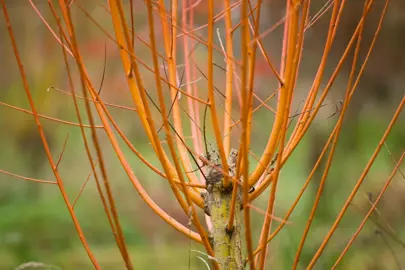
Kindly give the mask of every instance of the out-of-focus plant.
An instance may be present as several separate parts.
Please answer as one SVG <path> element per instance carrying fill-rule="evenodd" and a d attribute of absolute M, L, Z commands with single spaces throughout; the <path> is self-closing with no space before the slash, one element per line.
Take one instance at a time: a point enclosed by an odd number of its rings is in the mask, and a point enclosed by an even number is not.
<path fill-rule="evenodd" d="M 378 36 L 389 4 L 389 0 L 379 10 L 379 20 L 372 39 L 367 46 L 362 43 L 364 26 L 376 0 L 364 0 L 364 6 L 351 37 L 330 76 L 326 76 L 327 63 L 347 2 L 343 0 L 328 1 L 318 12 L 311 16 L 311 0 L 285 0 L 285 14 L 277 24 L 270 27 L 261 25 L 264 1 L 186 1 L 130 1 L 125 7 L 122 0 L 110 0 L 107 5 L 100 3 L 106 10 L 105 20 L 111 20 L 112 30 L 105 30 L 84 8 L 81 1 L 60 1 L 56 4 L 52 1 L 47 2 L 57 24 L 57 28 L 52 28 L 38 10 L 32 1 L 28 1 L 62 48 L 70 89 L 70 95 L 74 103 L 78 123 L 63 122 L 78 126 L 101 200 L 119 251 L 128 269 L 136 268 L 136 262 L 131 261 L 116 205 L 116 196 L 111 187 L 112 178 L 108 177 L 106 159 L 100 139 L 100 131 L 105 134 L 134 188 L 152 211 L 185 236 L 203 246 L 214 269 L 261 269 L 265 267 L 271 241 L 288 225 L 290 216 L 302 198 L 321 161 L 325 162 L 322 175 L 307 222 L 293 225 L 302 227 L 304 231 L 292 262 L 293 269 L 297 268 L 304 245 L 310 239 L 309 234 L 332 163 L 346 113 Z M 100 91 L 90 77 L 76 31 L 81 27 L 72 20 L 72 9 L 82 13 L 105 34 L 106 39 L 116 45 L 134 107 L 140 122 L 139 132 L 145 133 L 155 156 L 161 164 L 157 166 L 133 145 L 110 112 L 109 105 L 100 97 Z M 313 123 L 344 64 L 349 62 L 351 66 L 344 97 L 333 115 L 334 127 L 315 164 L 296 198 L 284 217 L 276 217 L 274 213 L 279 181 L 289 181 L 280 177 L 280 172 Z M 30 178 L 24 180 L 56 185 L 59 189 L 84 248 L 96 269 L 102 268 L 90 247 L 74 208 L 75 202 L 67 196 L 66 187 L 58 166 L 62 156 L 54 157 L 41 122 L 48 120 L 59 121 L 38 113 L 20 55 L 6 1 L 2 0 L 2 10 L 31 110 L 27 112 L 33 115 L 43 147 L 56 180 L 51 182 Z M 132 167 L 122 148 L 121 139 L 149 169 L 168 181 L 173 195 L 189 221 L 189 226 L 177 221 L 154 202 L 141 183 L 147 180 Z M 298 89 L 297 84 L 303 52 L 305 34 L 320 18 L 329 20 L 323 51 L 310 89 Z M 404 106 L 403 97 L 385 132 L 337 217 L 306 267 L 311 270 L 319 259 L 368 173 Z M 275 78 L 276 83 L 265 90 L 269 97 L 262 101 L 256 94 L 257 59 L 263 59 L 269 68 L 268 76 Z M 280 59 L 276 64 L 262 40 L 278 27 L 284 27 Z M 335 258 L 334 269 L 351 245 L 381 198 L 402 160 L 403 154 L 361 224 L 339 256 Z M 135 9 L 145 10 L 147 17 L 148 35 L 137 33 Z M 255 138 L 255 133 L 268 137 L 259 157 L 252 153 L 250 145 Z M 252 236 L 252 211 L 264 216 L 258 240 Z M 255 112 L 264 107 L 274 114 L 274 118 L 254 124 Z M 204 20 L 207 24 L 194 28 L 196 6 L 205 8 Z M 307 91 L 300 110 L 296 113 L 293 107 L 294 95 Z M 263 196 L 268 202 L 265 210 L 256 209 L 252 202 Z M 79 90 L 74 88 L 73 67 L 78 69 L 81 84 Z M 206 54 L 206 60 L 197 59 L 195 51 L 202 48 Z M 149 85 L 144 78 L 146 71 L 154 80 L 154 85 Z M 150 56 L 139 52 L 139 46 L 147 46 Z M 216 82 L 225 77 L 223 87 L 216 87 Z M 271 126 L 270 134 L 263 134 L 264 126 Z M 199 79 L 206 80 L 204 88 L 196 84 Z M 214 140 L 207 140 L 207 130 L 212 132 Z M 223 32 L 213 26 L 223 22 Z M 79 102 L 85 102 L 85 111 L 80 109 Z M 191 141 L 184 135 L 192 133 Z M 165 134 L 164 142 L 159 134 Z M 359 59 L 365 47 L 365 54 Z"/>

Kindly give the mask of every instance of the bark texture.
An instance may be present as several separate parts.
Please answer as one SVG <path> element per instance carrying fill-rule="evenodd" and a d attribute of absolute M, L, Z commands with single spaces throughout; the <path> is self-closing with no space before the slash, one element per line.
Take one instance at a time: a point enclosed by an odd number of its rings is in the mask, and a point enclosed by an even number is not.
<path fill-rule="evenodd" d="M 226 269 L 239 270 L 244 269 L 244 263 L 242 257 L 242 246 L 241 235 L 243 222 L 241 214 L 242 202 L 240 190 L 238 190 L 236 203 L 234 220 L 232 229 L 228 231 L 227 226 L 229 219 L 232 197 L 233 185 L 226 189 L 223 186 L 223 177 L 222 173 L 216 170 L 214 166 L 210 166 L 206 171 L 207 187 L 207 191 L 204 195 L 206 212 L 211 216 L 213 226 L 210 232 L 210 238 L 216 257 L 221 269 Z M 235 170 L 238 151 L 232 148 L 228 161 L 230 175 L 235 175 Z M 207 158 L 219 168 L 221 163 L 217 152 L 212 150 Z"/>

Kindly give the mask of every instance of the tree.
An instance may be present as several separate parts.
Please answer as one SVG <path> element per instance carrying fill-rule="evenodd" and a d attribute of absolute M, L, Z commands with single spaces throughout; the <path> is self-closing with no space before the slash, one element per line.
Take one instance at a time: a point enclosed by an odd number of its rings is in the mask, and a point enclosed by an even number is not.
<path fill-rule="evenodd" d="M 203 246 L 214 269 L 243 269 L 248 265 L 250 269 L 264 269 L 271 241 L 288 225 L 290 216 L 303 196 L 322 160 L 324 164 L 307 221 L 299 224 L 304 229 L 292 263 L 293 269 L 297 268 L 324 190 L 347 112 L 354 94 L 381 29 L 389 1 L 379 9 L 379 19 L 361 64 L 364 29 L 375 0 L 366 0 L 355 27 L 337 63 L 332 69 L 329 60 L 343 14 L 349 4 L 341 0 L 329 1 L 311 18 L 311 7 L 319 5 L 318 1 L 285 1 L 284 15 L 276 24 L 263 26 L 264 1 L 253 2 L 245 0 L 234 2 L 227 0 L 222 3 L 211 0 L 205 2 L 152 1 L 138 2 L 109 1 L 105 7 L 112 26 L 111 32 L 93 18 L 80 1 L 59 1 L 60 15 L 52 2 L 48 2 L 56 23 L 55 27 L 47 26 L 61 46 L 71 94 L 83 142 L 103 207 L 123 261 L 128 269 L 137 268 L 128 251 L 116 204 L 117 196 L 112 189 L 100 131 L 106 136 L 134 188 L 152 211 L 180 233 Z M 73 9 L 83 14 L 104 33 L 106 40 L 115 44 L 133 103 L 140 122 L 140 129 L 145 133 L 154 155 L 159 160 L 160 166 L 153 165 L 131 142 L 112 114 L 91 77 L 78 36 L 79 26 L 72 17 Z M 289 181 L 280 177 L 281 171 L 318 117 L 328 95 L 344 65 L 349 63 L 350 67 L 343 99 L 333 105 L 337 109 L 327 119 L 332 120 L 334 126 L 308 177 L 283 218 L 275 216 L 275 204 L 278 197 L 280 181 Z M 2 7 L 10 38 L 25 90 L 41 141 L 58 187 L 83 245 L 95 268 L 101 268 L 86 238 L 58 167 L 59 161 L 55 158 L 42 124 L 45 117 L 38 113 L 20 55 L 7 5 L 3 0 Z M 152 199 L 141 183 L 144 179 L 134 171 L 120 144 L 121 140 L 150 169 L 167 181 L 177 202 L 192 225 L 192 230 L 169 215 Z M 298 112 L 294 113 L 297 93 L 303 91 L 297 87 L 298 77 L 302 72 L 301 61 L 305 55 L 304 42 L 306 32 L 320 19 L 329 21 L 321 58 L 310 87 Z M 321 256 L 368 173 L 403 108 L 405 101 L 403 97 L 385 132 L 330 228 L 308 263 L 307 268 L 313 268 Z M 380 200 L 402 161 L 403 154 L 355 233 L 335 261 L 334 267 L 340 262 Z M 270 33 L 283 27 L 280 62 L 274 61 L 275 56 L 264 41 Z M 267 68 L 266 73 L 277 87 L 264 91 L 268 97 L 264 100 L 258 96 L 257 83 L 261 64 Z M 255 112 L 264 106 L 273 116 L 269 135 L 264 133 L 266 121 L 254 126 Z M 259 237 L 254 241 L 252 234 L 252 211 L 259 211 L 264 217 Z M 266 136 L 259 158 L 251 152 L 251 147 L 255 132 Z M 146 12 L 147 34 L 138 31 L 136 10 L 140 7 Z M 81 98 L 85 105 L 84 113 L 80 108 L 78 91 L 74 83 L 74 65 L 80 78 Z M 266 198 L 266 209 L 260 211 L 252 203 L 260 197 Z M 194 22 L 202 17 L 208 23 L 196 28 Z M 138 51 L 140 46 L 147 46 L 150 57 Z M 196 80 L 206 80 L 205 87 L 198 87 Z M 145 76 L 151 76 L 154 86 L 146 80 Z M 197 49 L 206 57 L 198 59 Z M 184 73 L 179 71 L 179 65 L 184 65 Z M 185 134 L 192 134 L 191 144 Z M 207 139 L 210 130 L 214 141 Z M 100 169 L 98 173 L 95 163 L 97 159 Z M 29 0 L 32 7 L 37 10 L 35 4 Z M 222 30 L 214 28 L 221 23 Z M 159 135 L 164 133 L 165 143 Z M 206 216 L 205 222 L 201 217 L 203 212 Z M 334 70 L 328 77 L 327 70 Z M 85 129 L 91 129 L 90 137 Z"/>

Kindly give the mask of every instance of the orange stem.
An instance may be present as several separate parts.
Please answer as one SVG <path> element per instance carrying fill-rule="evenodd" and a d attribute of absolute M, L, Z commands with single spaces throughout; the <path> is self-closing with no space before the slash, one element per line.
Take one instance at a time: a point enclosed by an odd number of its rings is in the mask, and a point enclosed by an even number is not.
<path fill-rule="evenodd" d="M 353 199 L 365 178 L 369 171 L 377 156 L 390 132 L 392 128 L 400 114 L 405 104 L 405 95 L 401 101 L 391 121 L 378 145 L 376 149 L 365 168 L 348 198 L 331 228 L 308 266 L 309 269 L 311 269 L 319 258 L 328 242 L 339 224 L 348 207 Z M 376 30 L 375 34 L 366 59 L 368 59 L 370 53 L 375 43 L 377 37 L 381 29 L 382 23 L 386 13 L 387 7 L 388 9 L 389 0 L 386 0 L 384 8 L 381 15 L 379 23 Z M 357 80 L 353 87 L 357 86 Z"/>
<path fill-rule="evenodd" d="M 216 105 L 214 93 L 214 85 L 213 62 L 213 26 L 214 22 L 213 20 L 214 4 L 214 0 L 209 0 L 208 3 L 208 47 L 207 66 L 208 86 L 209 106 L 211 113 L 211 117 L 213 129 L 219 153 L 224 171 L 228 172 L 227 156 L 229 154 L 225 152 L 224 145 L 221 133 L 219 127 L 219 120 Z M 223 184 L 225 188 L 229 187 L 230 183 L 228 176 L 224 175 Z M 227 59 L 231 56 L 227 55 Z"/>
<path fill-rule="evenodd" d="M 79 127 L 77 126 L 82 126 L 86 128 L 103 128 L 103 126 L 97 125 L 91 126 L 93 125 L 82 124 L 71 122 L 63 120 L 56 118 L 51 117 L 44 115 L 38 114 L 38 117 L 45 119 L 63 124 L 74 126 Z M 0 102 L 0 105 L 8 107 L 18 111 L 33 115 L 33 112 L 25 109 L 10 105 L 6 103 L 2 102 Z"/>
<path fill-rule="evenodd" d="M 56 169 L 56 165 L 54 161 L 53 162 L 53 157 L 42 126 L 35 106 L 26 76 L 22 61 L 20 57 L 16 42 L 12 28 L 7 8 L 4 0 L 1 0 L 2 8 L 8 31 L 12 45 L 13 51 L 17 61 L 20 72 L 21 77 L 24 85 L 24 89 L 30 105 L 38 130 L 44 149 L 50 165 L 55 177 L 60 191 L 64 201 L 66 205 L 80 239 L 85 250 L 93 265 L 97 269 L 101 269 L 96 259 L 91 251 L 78 220 L 74 212 L 71 204 L 69 200 L 62 180 L 59 173 Z"/>
<path fill-rule="evenodd" d="M 367 221 L 376 208 L 377 205 L 390 184 L 397 171 L 398 171 L 403 159 L 405 156 L 405 152 L 403 152 L 394 169 L 384 185 L 378 196 L 361 223 L 356 231 L 353 235 L 348 243 L 342 252 L 333 266 L 332 269 L 336 269 L 337 266 L 353 243 L 356 238 L 359 234 Z"/>
<path fill-rule="evenodd" d="M 248 120 L 249 114 L 249 101 L 248 97 L 249 91 L 248 79 L 249 66 L 248 45 L 249 37 L 248 18 L 247 13 L 248 5 L 247 0 L 242 0 L 241 13 L 241 18 L 242 22 L 241 27 L 242 66 L 241 83 L 242 90 L 242 108 L 241 112 L 242 128 L 242 134 L 240 148 L 241 152 L 239 161 L 237 165 L 237 171 L 243 168 L 242 174 L 243 176 L 243 189 L 242 187 L 243 197 L 244 223 L 246 247 L 249 261 L 250 269 L 255 270 L 255 265 L 253 259 L 253 248 L 251 231 L 250 208 L 248 207 L 249 201 L 249 188 L 250 184 L 248 180 L 249 178 L 249 163 L 248 159 L 249 147 L 249 134 L 248 130 L 249 126 Z"/>
<path fill-rule="evenodd" d="M 177 81 L 176 56 L 177 48 L 177 42 L 176 38 L 177 28 L 177 16 L 178 4 L 177 0 L 170 1 L 172 5 L 171 9 L 172 13 L 170 17 L 170 27 L 167 20 L 161 19 L 167 16 L 163 0 L 159 1 L 159 9 L 162 26 L 164 45 L 167 59 L 169 80 L 171 85 L 176 85 Z M 190 182 L 195 184 L 200 182 L 199 181 L 193 172 L 189 173 L 188 172 L 192 171 L 191 161 L 186 147 L 185 147 L 181 138 L 184 138 L 178 95 L 178 91 L 170 86 L 171 100 L 173 104 L 172 111 L 174 127 L 178 136 L 175 141 L 179 152 L 181 161 L 185 171 L 187 172 L 186 175 Z M 162 117 L 167 117 L 167 115 L 162 115 Z M 157 72 L 156 68 L 159 66 L 157 66 L 154 71 Z M 160 77 L 156 77 L 157 81 Z M 154 52 L 152 49 L 152 55 Z"/>
<path fill-rule="evenodd" d="M 171 135 L 171 130 L 169 124 L 165 102 L 163 94 L 161 82 L 159 79 L 160 75 L 159 66 L 158 62 L 157 55 L 153 53 L 152 55 L 155 72 L 156 79 L 155 79 L 158 95 L 160 106 L 160 108 L 164 123 L 164 127 L 167 135 L 167 140 L 169 147 L 177 172 L 181 172 L 181 167 L 177 157 L 175 148 L 175 144 Z M 201 237 L 203 243 L 207 251 L 210 256 L 214 256 L 213 251 L 208 239 L 208 235 L 202 226 L 190 196 L 188 187 L 186 187 L 183 175 L 184 174 L 178 173 L 182 188 L 187 204 L 186 212 L 188 215 L 190 211 L 192 216 L 192 221 L 196 227 Z M 154 29 L 154 24 L 152 6 L 152 4 L 149 0 L 147 3 L 148 15 L 148 19 L 152 52 L 156 51 L 156 43 Z M 217 263 L 214 263 L 215 268 L 219 270 Z M 166 172 L 168 173 L 170 169 L 165 168 Z M 169 182 L 171 178 L 168 174 L 169 178 Z M 174 187 L 173 191 L 177 190 Z M 181 203 L 180 199 L 177 200 Z M 152 125 L 152 131 L 154 128 Z M 164 162 L 162 165 L 165 166 Z M 177 194 L 175 193 L 175 194 L 177 198 Z"/>
<path fill-rule="evenodd" d="M 108 201 L 111 214 L 111 219 L 115 225 L 111 226 L 122 257 L 126 265 L 127 269 L 134 269 L 125 243 L 125 239 L 119 219 L 115 201 L 109 181 L 97 133 L 94 128 L 91 131 L 92 139 L 100 165 L 100 169 Z M 88 95 L 85 84 L 86 80 L 86 75 L 84 71 L 84 65 L 78 48 L 75 30 L 71 19 L 70 8 L 66 6 L 66 2 L 60 0 L 59 4 L 62 10 L 63 16 L 71 39 L 72 47 L 76 62 L 80 72 L 81 78 L 82 90 L 83 94 L 86 99 Z M 90 102 L 86 100 L 85 105 L 87 115 L 92 126 L 94 126 L 94 119 L 92 115 L 92 111 L 90 106 Z M 86 149 L 94 174 L 95 170 L 89 147 L 87 143 L 83 128 L 81 128 L 82 134 L 85 141 Z M 78 112 L 77 102 L 74 97 L 76 110 Z M 64 54 L 65 63 L 67 63 L 67 58 Z M 104 206 L 107 206 L 104 200 L 103 201 Z M 109 217 L 109 214 L 107 210 L 106 212 Z M 96 173 L 95 176 L 97 180 Z"/>

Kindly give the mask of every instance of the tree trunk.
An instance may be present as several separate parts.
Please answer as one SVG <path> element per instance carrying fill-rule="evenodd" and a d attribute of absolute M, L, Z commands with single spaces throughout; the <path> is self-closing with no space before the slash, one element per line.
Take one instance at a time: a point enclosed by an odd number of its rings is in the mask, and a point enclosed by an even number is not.
<path fill-rule="evenodd" d="M 241 234 L 243 221 L 240 213 L 242 208 L 242 202 L 240 188 L 237 193 L 234 219 L 232 229 L 228 231 L 227 226 L 229 219 L 232 197 L 233 185 L 226 189 L 223 186 L 223 175 L 213 167 L 209 167 L 206 174 L 207 186 L 207 191 L 204 195 L 205 203 L 205 210 L 211 217 L 213 227 L 210 233 L 210 240 L 214 250 L 215 256 L 221 270 L 239 270 L 244 269 L 244 263 L 242 257 L 242 247 Z M 233 176 L 235 172 L 237 154 L 236 150 L 232 149 L 228 162 L 229 168 L 229 174 Z M 212 151 L 208 158 L 212 162 L 218 167 L 221 167 L 221 162 L 216 152 Z"/>

